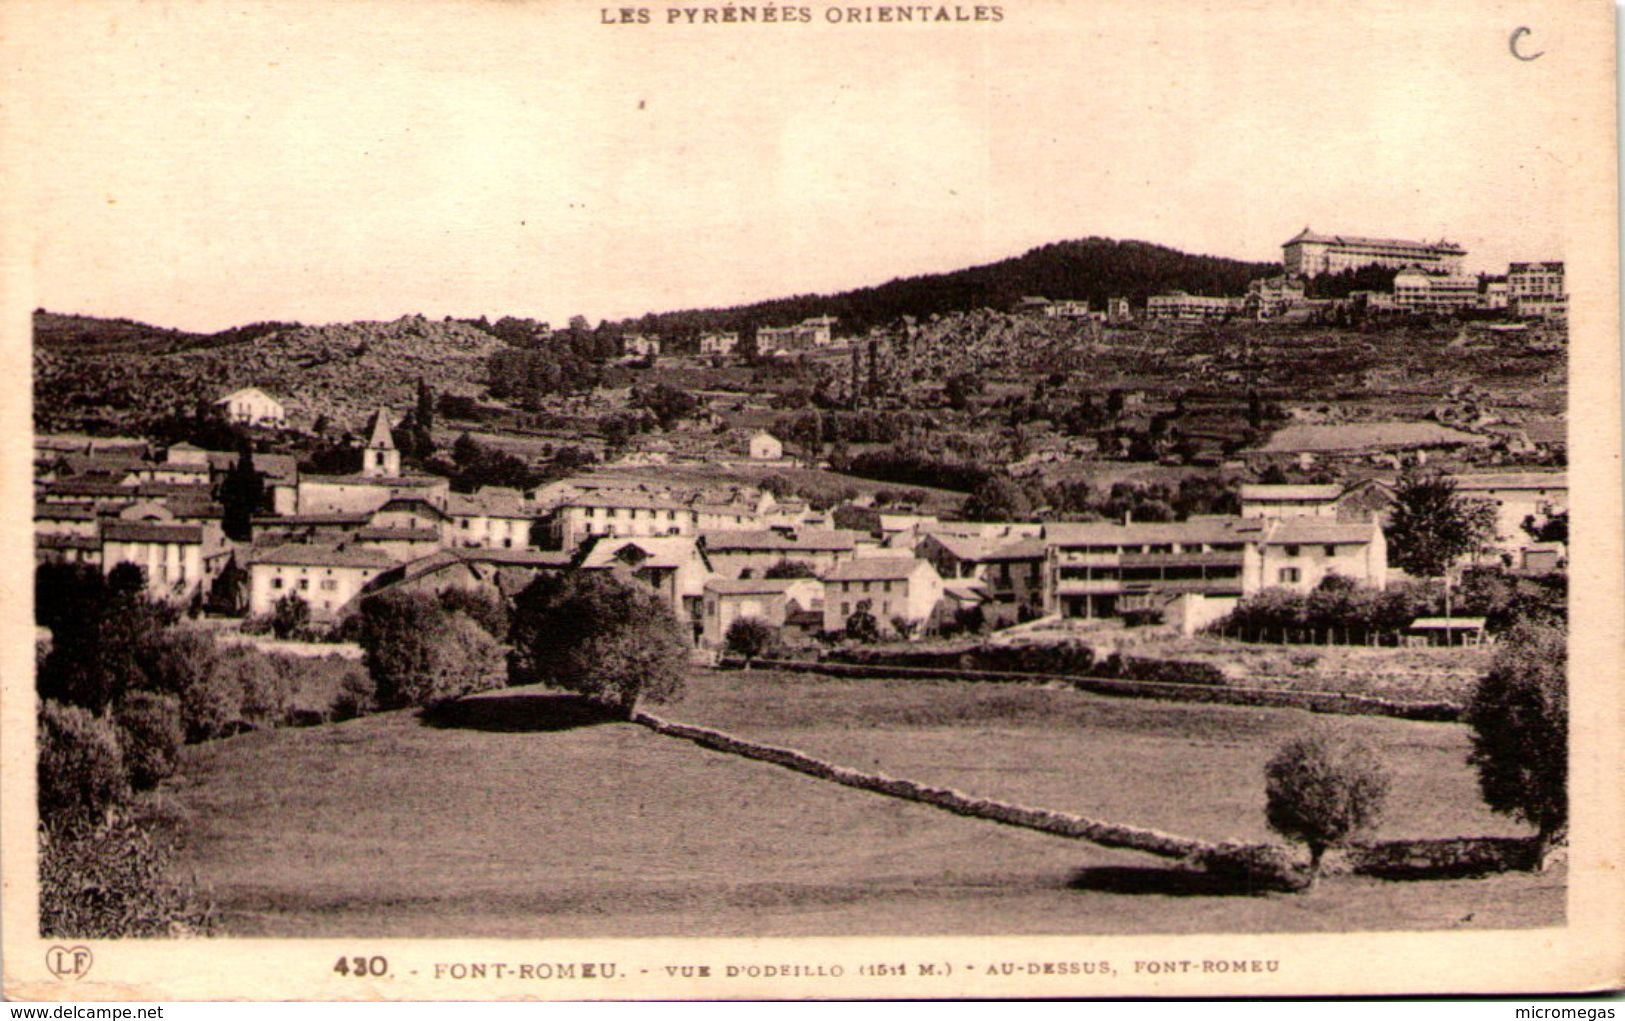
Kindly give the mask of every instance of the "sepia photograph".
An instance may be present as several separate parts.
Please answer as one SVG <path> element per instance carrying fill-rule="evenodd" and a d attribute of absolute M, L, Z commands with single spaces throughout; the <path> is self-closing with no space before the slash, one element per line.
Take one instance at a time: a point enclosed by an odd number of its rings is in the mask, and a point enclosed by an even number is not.
<path fill-rule="evenodd" d="M 4 873 L 10 998 L 685 999 L 1587 991 L 1622 983 L 1621 553 L 1614 8 L 1603 2 L 1117 4 L 1063 0 L 959 4 L 255 3 L 15 2 L 0 8 L 5 328 Z"/>

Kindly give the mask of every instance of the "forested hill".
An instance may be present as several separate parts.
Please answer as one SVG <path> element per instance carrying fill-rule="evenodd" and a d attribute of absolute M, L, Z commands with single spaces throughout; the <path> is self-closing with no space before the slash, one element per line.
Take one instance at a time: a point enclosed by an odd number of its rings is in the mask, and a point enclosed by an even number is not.
<path fill-rule="evenodd" d="M 1240 295 L 1251 279 L 1280 272 L 1280 265 L 1189 254 L 1145 242 L 1089 238 L 1043 245 L 1017 257 L 951 272 L 896 279 L 881 285 L 829 295 L 805 295 L 721 309 L 692 310 L 654 314 L 626 322 L 624 327 L 671 337 L 715 329 L 745 330 L 760 325 L 786 325 L 810 316 L 830 313 L 840 318 L 842 332 L 859 332 L 906 315 L 922 317 L 937 313 L 983 308 L 1010 309 L 1022 296 L 1035 295 L 1053 299 L 1086 299 L 1099 309 L 1109 297 L 1125 296 L 1140 306 L 1148 296 L 1172 289 L 1211 295 Z"/>

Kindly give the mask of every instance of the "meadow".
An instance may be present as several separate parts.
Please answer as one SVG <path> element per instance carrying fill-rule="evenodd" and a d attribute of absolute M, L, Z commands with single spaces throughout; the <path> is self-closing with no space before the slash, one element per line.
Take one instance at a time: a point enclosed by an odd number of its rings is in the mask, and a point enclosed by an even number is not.
<path fill-rule="evenodd" d="M 161 789 L 154 809 L 184 838 L 179 867 L 212 890 L 226 935 L 565 937 L 569 936 L 1038 934 L 1492 928 L 1562 923 L 1564 871 L 1407 883 L 1338 875 L 1310 894 L 1248 894 L 1150 858 L 976 820 L 845 788 L 601 719 L 570 697 L 535 689 L 504 689 L 425 717 L 403 711 L 318 727 L 255 733 L 190 747 L 180 775 Z M 1303 712 L 1118 700 L 1057 688 L 946 682 L 850 681 L 757 671 L 696 672 L 686 700 L 660 714 L 802 749 L 844 764 L 1009 800 L 1212 839 L 1264 839 L 1261 764 L 1285 735 L 1326 722 Z M 1387 757 L 1396 779 L 1384 837 L 1524 833 L 1483 808 L 1464 760 L 1467 734 L 1459 726 L 1361 718 L 1336 722 L 1358 729 Z"/>

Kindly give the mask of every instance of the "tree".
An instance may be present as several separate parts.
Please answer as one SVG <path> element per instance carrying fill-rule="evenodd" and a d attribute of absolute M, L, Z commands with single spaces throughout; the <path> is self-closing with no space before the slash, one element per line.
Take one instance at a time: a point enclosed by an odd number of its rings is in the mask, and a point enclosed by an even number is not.
<path fill-rule="evenodd" d="M 417 379 L 416 390 L 415 424 L 427 434 L 433 427 L 434 418 L 436 407 L 435 395 L 422 376 Z"/>
<path fill-rule="evenodd" d="M 288 639 L 296 637 L 310 622 L 310 605 L 295 592 L 290 592 L 276 601 L 273 607 L 271 625 L 272 632 L 279 639 Z"/>
<path fill-rule="evenodd" d="M 128 693 L 117 705 L 114 716 L 125 769 L 132 787 L 137 790 L 151 789 L 175 771 L 185 732 L 179 700 L 173 696 L 146 691 Z"/>
<path fill-rule="evenodd" d="M 1412 467 L 1404 472 L 1395 485 L 1393 506 L 1387 532 L 1391 562 L 1413 575 L 1426 578 L 1442 577 L 1462 557 L 1477 551 L 1495 534 L 1495 516 L 1493 508 L 1486 503 L 1460 496 L 1454 481 L 1438 472 L 1423 472 Z"/>
<path fill-rule="evenodd" d="M 983 385 L 980 378 L 970 373 L 961 373 L 950 377 L 945 384 L 944 393 L 947 404 L 956 410 L 965 410 L 970 406 L 972 399 L 983 391 Z"/>
<path fill-rule="evenodd" d="M 1472 750 L 1467 761 L 1477 769 L 1480 791 L 1491 810 L 1518 818 L 1537 827 L 1537 863 L 1544 863 L 1546 849 L 1565 835 L 1567 825 L 1568 727 L 1567 634 L 1559 628 L 1525 623 L 1513 628 L 1500 642 L 1489 671 L 1479 680 L 1468 702 L 1465 720 L 1472 732 Z"/>
<path fill-rule="evenodd" d="M 109 810 L 129 798 L 129 785 L 115 728 L 109 717 L 96 715 L 83 708 L 47 700 L 40 702 L 37 741 L 37 792 L 39 819 L 44 828 L 65 830 L 93 826 L 104 818 Z"/>
<path fill-rule="evenodd" d="M 871 601 L 862 599 L 857 605 L 853 613 L 849 615 L 845 623 L 845 633 L 848 638 L 866 644 L 878 641 L 880 636 L 878 622 L 871 611 Z"/>
<path fill-rule="evenodd" d="M 725 636 L 726 648 L 744 658 L 747 664 L 766 653 L 777 643 L 778 630 L 760 618 L 752 616 L 736 618 L 729 627 Z"/>
<path fill-rule="evenodd" d="M 246 542 L 252 537 L 252 517 L 261 510 L 265 496 L 264 480 L 254 466 L 252 445 L 245 436 L 240 440 L 238 458 L 221 481 L 219 497 L 223 509 L 222 526 L 227 537 L 239 542 Z"/>
<path fill-rule="evenodd" d="M 810 565 L 804 562 L 787 558 L 782 558 L 765 569 L 763 576 L 767 579 L 814 579 L 818 577 L 816 570 Z"/>
<path fill-rule="evenodd" d="M 378 706 L 388 709 L 431 705 L 501 685 L 502 647 L 476 623 L 461 613 L 446 613 L 432 594 L 394 591 L 370 596 L 361 603 L 359 631 L 367 667 L 375 683 Z"/>
<path fill-rule="evenodd" d="M 1306 844 L 1310 852 L 1309 886 L 1318 880 L 1324 852 L 1330 847 L 1340 846 L 1360 831 L 1374 826 L 1380 817 L 1391 782 L 1387 769 L 1370 748 L 1360 740 L 1324 733 L 1288 739 L 1265 767 L 1268 826 L 1288 839 Z"/>
<path fill-rule="evenodd" d="M 1020 521 L 1030 517 L 1033 510 L 1030 500 L 1020 484 L 1008 476 L 996 475 L 990 477 L 978 487 L 965 502 L 962 511 L 964 518 L 973 521 Z"/>
<path fill-rule="evenodd" d="M 514 649 L 509 661 L 510 684 L 542 683 L 578 693 L 630 719 L 640 698 L 660 704 L 682 698 L 689 641 L 666 601 L 648 587 L 606 571 L 577 571 L 533 581 L 515 600 L 509 637 Z"/>
<path fill-rule="evenodd" d="M 1521 524 L 1522 530 L 1537 542 L 1552 542 L 1567 543 L 1569 539 L 1569 514 L 1566 510 L 1538 520 L 1535 515 L 1527 515 Z"/>

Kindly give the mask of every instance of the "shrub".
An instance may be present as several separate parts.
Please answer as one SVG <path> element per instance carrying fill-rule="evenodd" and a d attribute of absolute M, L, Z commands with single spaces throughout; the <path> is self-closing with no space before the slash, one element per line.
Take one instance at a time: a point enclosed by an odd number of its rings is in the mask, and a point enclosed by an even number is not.
<path fill-rule="evenodd" d="M 1466 708 L 1465 720 L 1472 732 L 1472 750 L 1467 761 L 1477 769 L 1481 793 L 1491 810 L 1518 818 L 1537 826 L 1538 861 L 1543 862 L 1545 848 L 1565 834 L 1567 823 L 1568 690 L 1566 633 L 1554 627 L 1526 624 L 1513 628 L 1498 647 L 1490 669 L 1477 683 Z"/>
<path fill-rule="evenodd" d="M 271 728 L 283 725 L 292 718 L 294 706 L 295 684 L 288 668 L 289 657 L 267 655 L 250 647 L 237 647 L 223 657 L 222 672 L 239 691 L 238 719 L 254 728 Z"/>
<path fill-rule="evenodd" d="M 431 705 L 477 691 L 502 685 L 502 646 L 469 617 L 444 611 L 435 597 L 427 594 L 395 591 L 369 597 L 361 605 L 361 642 L 376 692 L 377 706 L 388 709 Z"/>
<path fill-rule="evenodd" d="M 845 633 L 848 638 L 863 643 L 874 643 L 880 639 L 878 621 L 870 611 L 870 604 L 868 600 L 862 600 L 845 622 Z"/>
<path fill-rule="evenodd" d="M 893 631 L 902 639 L 910 639 L 919 628 L 920 622 L 901 615 L 893 615 L 890 620 Z"/>
<path fill-rule="evenodd" d="M 778 629 L 757 617 L 747 616 L 738 618 L 731 623 L 726 633 L 725 643 L 728 650 L 743 656 L 747 663 L 769 652 L 778 642 Z"/>
<path fill-rule="evenodd" d="M 1354 835 L 1377 824 L 1391 783 L 1387 769 L 1368 746 L 1357 740 L 1324 733 L 1294 738 L 1284 743 L 1265 767 L 1268 826 L 1288 839 L 1306 844 L 1310 852 L 1309 886 L 1317 881 L 1325 849 L 1344 844 Z"/>
<path fill-rule="evenodd" d="M 95 715 L 83 708 L 46 700 L 40 704 L 37 739 L 37 792 L 39 816 L 42 825 L 51 830 L 77 829 L 100 823 L 111 809 L 129 797 L 129 784 L 115 727 L 107 717 Z"/>
<path fill-rule="evenodd" d="M 271 618 L 271 630 L 278 639 L 288 640 L 299 636 L 310 623 L 310 609 L 308 603 L 296 593 L 288 593 L 275 602 Z"/>
<path fill-rule="evenodd" d="M 214 910 L 196 890 L 172 882 L 168 876 L 168 852 L 152 836 L 126 821 L 116 821 L 92 830 L 71 832 L 42 831 L 40 838 L 40 930 L 42 937 L 77 939 L 206 935 L 214 928 Z"/>
<path fill-rule="evenodd" d="M 487 590 L 478 590 L 453 587 L 440 592 L 438 597 L 441 607 L 449 613 L 460 613 L 477 623 L 493 638 L 504 640 L 507 636 L 509 624 L 509 612 L 505 601 L 497 593 Z"/>
<path fill-rule="evenodd" d="M 664 599 L 641 584 L 624 582 L 609 572 L 593 571 L 538 578 L 517 598 L 511 632 L 514 653 L 510 660 L 510 683 L 546 683 L 579 693 L 630 716 L 641 697 L 656 703 L 674 701 L 682 696 L 689 640 Z"/>
<path fill-rule="evenodd" d="M 127 694 L 117 706 L 114 715 L 125 769 L 131 786 L 137 790 L 150 789 L 174 773 L 185 733 L 179 700 L 173 695 L 139 691 Z"/>
<path fill-rule="evenodd" d="M 769 579 L 816 579 L 818 575 L 813 567 L 805 562 L 786 558 L 782 558 L 765 569 L 763 577 Z"/>
<path fill-rule="evenodd" d="M 356 668 L 347 672 L 341 681 L 332 706 L 332 717 L 339 720 L 350 719 L 369 714 L 377 709 L 376 685 L 364 669 Z"/>
<path fill-rule="evenodd" d="M 165 632 L 150 645 L 144 666 L 147 683 L 153 691 L 179 696 L 217 670 L 219 666 L 221 655 L 213 639 L 201 631 L 184 628 L 173 628 Z"/>
<path fill-rule="evenodd" d="M 225 736 L 235 732 L 242 719 L 243 707 L 243 694 L 241 685 L 235 672 L 227 668 L 222 657 L 205 673 L 194 678 L 191 684 L 179 693 L 182 719 L 188 741 L 195 742 Z"/>

